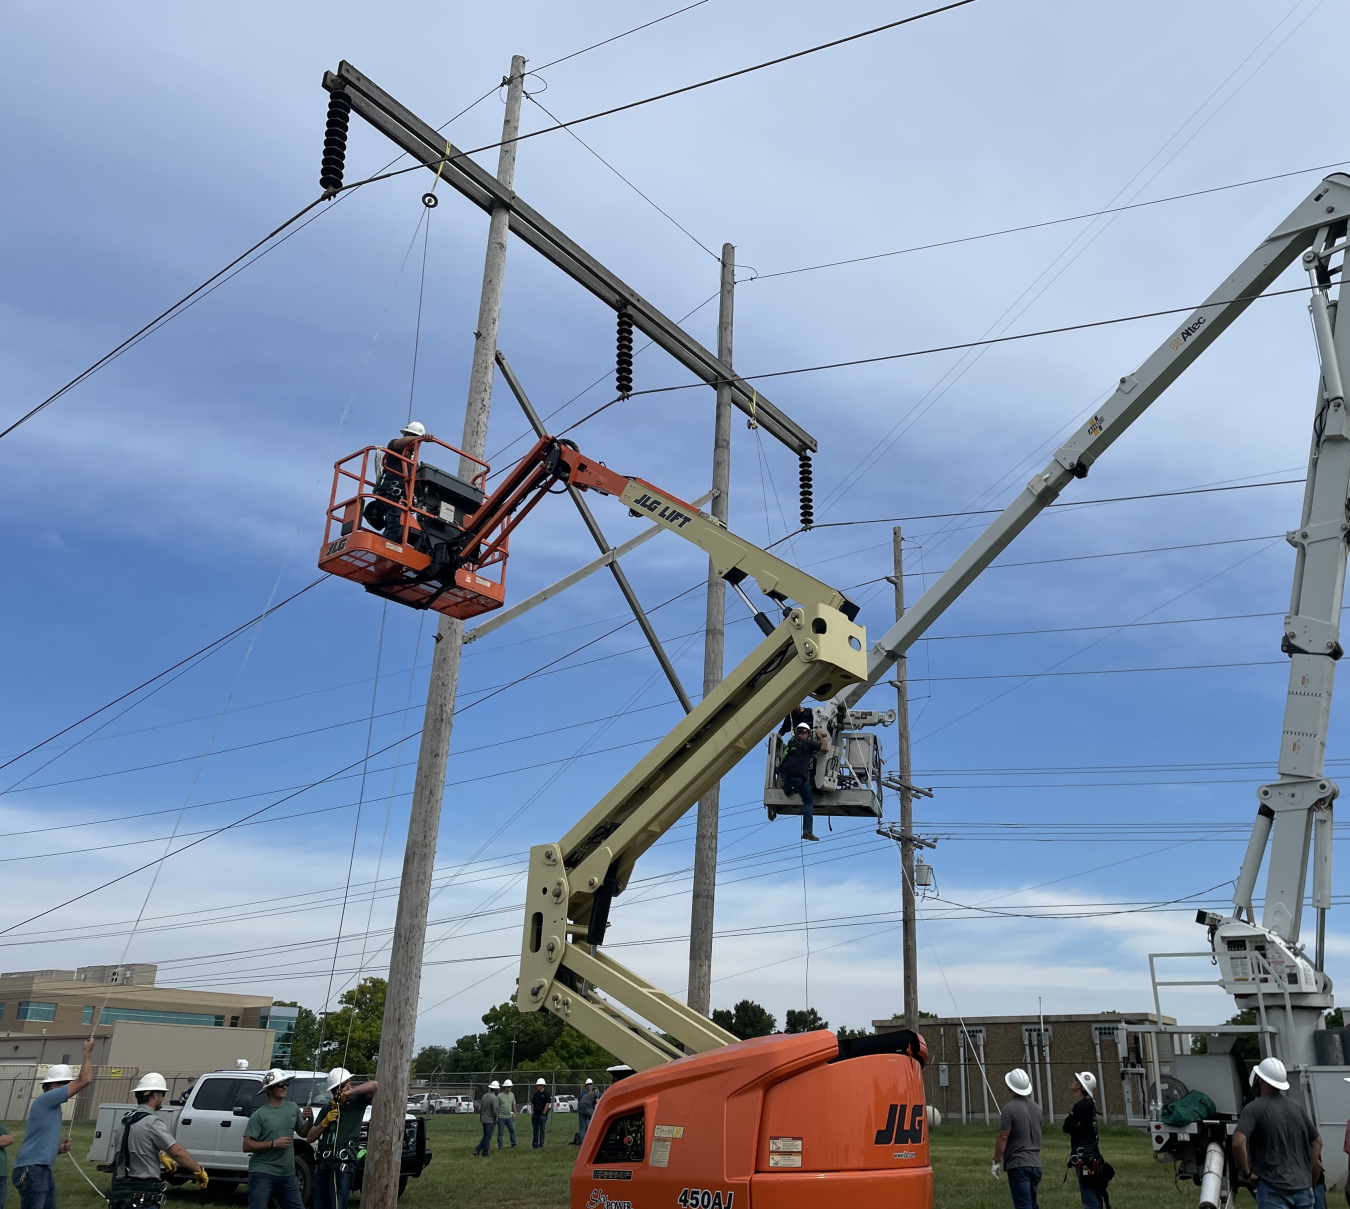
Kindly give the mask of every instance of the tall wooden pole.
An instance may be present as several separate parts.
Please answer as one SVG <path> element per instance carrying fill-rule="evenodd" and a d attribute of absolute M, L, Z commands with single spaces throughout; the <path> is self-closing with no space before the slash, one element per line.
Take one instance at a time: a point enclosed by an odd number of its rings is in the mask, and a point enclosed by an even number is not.
<path fill-rule="evenodd" d="M 720 794 L 720 781 L 699 799 L 696 829 L 687 1004 L 706 1015 L 710 1014 L 710 999 Z M 705 697 L 723 680 L 724 667 L 726 583 L 710 564 L 707 592 L 703 689 Z M 717 388 L 714 437 L 711 514 L 724 525 L 728 522 L 732 395 L 729 383 Z M 724 365 L 732 366 L 735 256 L 735 247 L 727 242 L 722 248 L 717 355 Z"/>
<path fill-rule="evenodd" d="M 914 1031 L 918 1028 L 917 952 L 916 927 L 916 897 L 914 881 L 913 803 L 911 750 L 907 687 L 907 658 L 903 656 L 897 661 L 894 682 L 897 694 L 897 726 L 901 845 L 903 875 L 902 904 L 903 998 L 906 1027 Z M 893 528 L 894 591 L 896 620 L 900 621 L 905 611 L 902 528 Z"/>
<path fill-rule="evenodd" d="M 413 1057 L 423 955 L 442 800 L 454 714 L 463 635 L 463 621 L 441 615 L 436 636 L 393 938 L 377 1071 L 381 1091 L 373 1106 L 362 1195 L 368 1209 L 396 1209 L 406 1103 Z M 482 457 L 485 449 L 506 253 L 509 211 L 498 205 L 491 213 L 479 312 L 461 446 L 466 453 Z M 497 178 L 508 190 L 513 182 L 525 66 L 524 57 L 512 57 Z M 479 467 L 461 458 L 459 476 L 470 480 Z"/>

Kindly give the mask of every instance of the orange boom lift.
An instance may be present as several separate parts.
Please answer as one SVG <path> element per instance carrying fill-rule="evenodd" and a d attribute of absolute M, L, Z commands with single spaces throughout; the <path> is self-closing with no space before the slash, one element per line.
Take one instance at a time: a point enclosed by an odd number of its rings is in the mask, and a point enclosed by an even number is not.
<path fill-rule="evenodd" d="M 572 1209 L 786 1209 L 853 1204 L 901 1209 L 931 1209 L 933 1192 L 922 1075 L 927 1049 L 921 1036 L 907 1030 L 845 1041 L 826 1031 L 742 1041 L 610 958 L 604 949 L 612 901 L 624 892 L 637 859 L 807 695 L 823 700 L 867 678 L 866 638 L 854 604 L 839 591 L 739 537 L 688 503 L 644 480 L 611 471 L 566 442 L 544 435 L 489 496 L 484 462 L 469 482 L 425 462 L 428 445 L 461 452 L 425 436 L 400 454 L 373 445 L 337 463 L 320 566 L 398 602 L 466 618 L 502 606 L 509 534 L 557 483 L 609 496 L 700 547 L 749 605 L 742 583 L 751 578 L 782 614 L 777 624 L 751 604 L 764 638 L 753 651 L 560 840 L 531 849 L 517 1001 L 521 1010 L 550 1010 L 637 1071 L 607 1092 L 599 1104 L 572 1173 Z"/>

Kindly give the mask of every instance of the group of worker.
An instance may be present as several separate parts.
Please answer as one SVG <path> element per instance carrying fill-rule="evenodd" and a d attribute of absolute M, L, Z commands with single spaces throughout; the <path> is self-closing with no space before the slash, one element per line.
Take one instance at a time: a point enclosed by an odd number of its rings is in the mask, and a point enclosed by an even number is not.
<path fill-rule="evenodd" d="M 494 1131 L 498 1150 L 504 1149 L 504 1139 L 509 1132 L 511 1148 L 516 1148 L 515 1117 L 517 1103 L 512 1080 L 492 1080 L 478 1104 L 482 1136 L 473 1151 L 475 1157 L 489 1155 Z M 536 1080 L 533 1092 L 521 1110 L 530 1113 L 532 1124 L 532 1149 L 539 1149 L 545 1145 L 546 1129 L 552 1110 L 552 1098 L 546 1080 L 541 1077 Z M 577 1105 L 578 1128 L 572 1144 L 579 1145 L 583 1142 L 601 1093 L 591 1078 L 587 1078 Z"/>
<path fill-rule="evenodd" d="M 1279 1058 L 1266 1057 L 1251 1072 L 1250 1083 L 1255 1095 L 1241 1112 L 1231 1141 L 1235 1183 L 1252 1191 L 1259 1209 L 1325 1209 L 1325 1185 L 1321 1162 L 1322 1142 L 1312 1118 L 1301 1105 L 1284 1094 L 1289 1088 L 1288 1072 Z M 1005 1083 L 1014 1096 L 1001 1111 L 991 1170 L 994 1179 L 1005 1173 L 1014 1209 L 1038 1209 L 1037 1190 L 1043 1176 L 1040 1156 L 1043 1112 L 1033 1098 L 1031 1079 L 1020 1067 L 1005 1074 Z M 1108 1186 L 1115 1172 L 1100 1152 L 1095 1098 L 1097 1078 L 1089 1072 L 1078 1072 L 1072 1077 L 1073 1104 L 1062 1126 L 1070 1141 L 1068 1165 L 1075 1170 L 1083 1209 L 1110 1209 Z M 1350 1154 L 1350 1122 L 1346 1123 L 1345 1150 Z"/>
<path fill-rule="evenodd" d="M 360 1128 L 379 1087 L 373 1080 L 354 1086 L 351 1072 L 338 1067 L 327 1074 L 328 1105 L 304 1106 L 288 1098 L 294 1076 L 278 1069 L 270 1070 L 259 1087 L 267 1102 L 252 1111 L 244 1130 L 242 1148 L 248 1156 L 248 1209 L 267 1209 L 273 1202 L 281 1209 L 304 1209 L 295 1171 L 294 1138 L 301 1135 L 316 1150 L 312 1209 L 347 1209 L 358 1158 Z M 210 1179 L 201 1164 L 178 1142 L 159 1112 L 169 1091 L 165 1078 L 152 1071 L 141 1078 L 133 1090 L 138 1108 L 123 1116 L 113 1138 L 113 1177 L 108 1209 L 150 1209 L 163 1203 L 167 1176 L 188 1173 L 199 1188 L 207 1187 Z M 83 1060 L 78 1074 L 67 1064 L 53 1064 L 43 1075 L 40 1094 L 31 1101 L 23 1139 L 14 1162 L 12 1182 L 20 1197 L 20 1209 L 57 1209 L 53 1166 L 58 1156 L 70 1151 L 70 1139 L 61 1137 L 62 1107 L 92 1083 L 91 1055 L 95 1041 L 85 1040 Z M 6 1200 L 5 1166 L 12 1135 L 0 1132 L 0 1209 Z"/>

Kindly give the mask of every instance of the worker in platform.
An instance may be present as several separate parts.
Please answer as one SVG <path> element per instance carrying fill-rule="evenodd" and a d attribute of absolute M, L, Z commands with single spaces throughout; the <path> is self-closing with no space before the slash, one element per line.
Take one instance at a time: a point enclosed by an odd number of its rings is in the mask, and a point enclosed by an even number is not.
<path fill-rule="evenodd" d="M 1311 1117 L 1301 1105 L 1284 1094 L 1290 1088 L 1286 1068 L 1278 1058 L 1266 1057 L 1251 1072 L 1250 1083 L 1257 1096 L 1241 1112 L 1231 1143 L 1238 1183 L 1253 1190 L 1259 1209 L 1313 1209 L 1316 1199 L 1314 1190 L 1322 1178 L 1321 1150 L 1323 1142 Z"/>
<path fill-rule="evenodd" d="M 144 1075 L 133 1090 L 139 1108 L 121 1117 L 122 1132 L 114 1134 L 114 1177 L 109 1199 L 110 1207 L 135 1206 L 139 1209 L 163 1203 L 167 1185 L 162 1181 L 165 1174 L 180 1169 L 191 1172 L 198 1187 L 205 1188 L 209 1182 L 206 1171 L 182 1145 L 176 1141 L 166 1121 L 158 1115 L 168 1090 L 164 1077 L 155 1071 Z"/>
<path fill-rule="evenodd" d="M 1075 1099 L 1063 1124 L 1063 1131 L 1070 1136 L 1069 1166 L 1076 1170 L 1081 1202 L 1085 1209 L 1109 1209 L 1107 1186 L 1114 1173 L 1100 1153 L 1096 1106 L 1095 1101 L 1096 1077 L 1089 1072 L 1077 1072 L 1072 1079 L 1071 1092 Z"/>
<path fill-rule="evenodd" d="M 52 1168 L 58 1156 L 70 1151 L 70 1140 L 61 1140 L 62 1107 L 92 1083 L 91 1055 L 95 1042 L 91 1037 L 83 1042 L 83 1059 L 78 1075 L 66 1064 L 53 1064 L 42 1078 L 42 1092 L 31 1101 L 23 1139 L 13 1163 L 12 1182 L 19 1194 L 21 1209 L 56 1209 L 55 1183 Z"/>
<path fill-rule="evenodd" d="M 824 748 L 823 740 L 813 735 L 809 722 L 797 722 L 793 738 L 788 743 L 779 765 L 780 784 L 785 793 L 798 795 L 803 803 L 802 820 L 802 839 L 808 841 L 819 841 L 813 830 L 813 799 L 812 766 L 815 758 Z"/>
<path fill-rule="evenodd" d="M 316 1161 L 313 1194 L 313 1209 L 347 1209 L 360 1146 L 359 1137 L 365 1114 L 378 1091 L 378 1083 L 373 1079 L 354 1086 L 350 1072 L 340 1066 L 327 1073 L 326 1086 L 332 1098 L 329 1108 L 308 1131 L 307 1141 L 315 1147 Z"/>
<path fill-rule="evenodd" d="M 388 452 L 379 457 L 373 494 L 398 504 L 404 504 L 410 496 L 411 459 L 404 456 L 420 437 L 426 436 L 426 429 L 420 422 L 410 421 L 386 447 Z M 385 532 L 386 537 L 401 541 L 403 536 L 403 512 L 373 500 L 365 509 L 365 520 L 375 528 Z"/>
<path fill-rule="evenodd" d="M 793 708 L 789 715 L 785 718 L 778 731 L 779 736 L 794 733 L 799 724 L 805 723 L 810 730 L 814 723 L 814 712 L 812 708 L 806 705 L 800 705 Z"/>
<path fill-rule="evenodd" d="M 1001 1168 L 1007 1175 L 1010 1195 L 1014 1209 L 1038 1209 L 1037 1189 L 1042 1177 L 1040 1153 L 1043 1115 L 1041 1108 L 1033 1099 L 1031 1079 L 1024 1070 L 1017 1068 L 1005 1074 L 1005 1083 L 1014 1094 L 1001 1111 L 991 1174 L 997 1180 Z"/>
<path fill-rule="evenodd" d="M 271 1069 L 259 1089 L 267 1095 L 267 1103 L 254 1111 L 245 1127 L 242 1143 L 243 1151 L 249 1155 L 247 1191 L 248 1209 L 267 1209 L 272 1201 L 281 1209 L 304 1209 L 295 1173 L 293 1137 L 303 1127 L 308 1132 L 312 1114 L 287 1098 L 292 1077 L 280 1069 Z"/>
<path fill-rule="evenodd" d="M 516 1098 L 514 1093 L 512 1080 L 507 1079 L 502 1082 L 502 1087 L 498 1094 L 498 1114 L 497 1141 L 499 1150 L 503 1148 L 504 1136 L 509 1131 L 512 1148 L 516 1148 L 517 1143 L 514 1119 L 516 1110 Z"/>

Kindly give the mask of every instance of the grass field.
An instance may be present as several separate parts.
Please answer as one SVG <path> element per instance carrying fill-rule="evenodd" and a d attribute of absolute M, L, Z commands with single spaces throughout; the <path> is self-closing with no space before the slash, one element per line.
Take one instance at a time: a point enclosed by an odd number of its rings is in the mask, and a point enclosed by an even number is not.
<path fill-rule="evenodd" d="M 436 1116 L 428 1122 L 428 1145 L 435 1157 L 420 1179 L 410 1181 L 400 1209 L 444 1209 L 448 1206 L 469 1205 L 486 1209 L 567 1209 L 568 1180 L 576 1152 L 569 1144 L 575 1128 L 575 1116 L 557 1117 L 544 1150 L 530 1149 L 528 1117 L 517 1126 L 518 1149 L 494 1150 L 487 1161 L 471 1156 L 481 1132 L 475 1116 Z M 937 1188 L 935 1209 L 1006 1209 L 1010 1204 L 1005 1180 L 993 1181 L 989 1174 L 995 1128 L 946 1125 L 934 1132 L 931 1149 Z M 1148 1139 L 1142 1134 L 1119 1126 L 1103 1130 L 1102 1149 L 1119 1173 L 1111 1187 L 1113 1209 L 1154 1209 L 1158 1206 L 1193 1206 L 1197 1191 L 1189 1185 L 1174 1188 L 1171 1166 L 1154 1163 Z M 1039 1198 L 1044 1209 L 1068 1209 L 1079 1204 L 1075 1180 L 1061 1183 L 1068 1140 L 1047 1130 L 1043 1155 L 1045 1170 Z M 67 1157 L 56 1164 L 59 1209 L 98 1209 L 103 1204 Z M 193 1209 L 198 1206 L 243 1208 L 245 1201 L 242 1186 L 238 1191 L 171 1189 L 166 1209 Z M 95 1185 L 105 1192 L 110 1179 L 83 1161 L 92 1139 L 92 1124 L 75 1125 L 72 1152 Z M 23 1127 L 9 1124 L 17 1140 L 9 1155 L 16 1153 Z M 8 1209 L 18 1209 L 16 1192 L 10 1187 Z"/>

